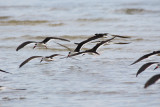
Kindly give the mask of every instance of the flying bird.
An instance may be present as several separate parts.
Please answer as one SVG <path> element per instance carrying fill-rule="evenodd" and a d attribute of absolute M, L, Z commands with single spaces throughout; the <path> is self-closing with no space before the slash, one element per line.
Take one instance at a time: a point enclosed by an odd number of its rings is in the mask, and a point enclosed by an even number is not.
<path fill-rule="evenodd" d="M 45 61 L 50 62 L 48 61 L 53 61 L 54 60 L 53 57 L 58 56 L 63 56 L 59 54 L 52 54 L 54 55 L 47 56 L 43 57 L 45 56 L 34 56 L 30 57 L 24 61 L 19 65 L 19 68 L 26 64 L 27 63 L 31 60 L 35 58 L 41 58 L 41 61 L 39 62 Z"/>
<path fill-rule="evenodd" d="M 160 53 L 160 51 L 152 51 L 154 52 L 150 53 L 144 55 L 131 64 L 132 65 L 140 61 L 149 57 L 153 55 L 158 54 Z"/>
<path fill-rule="evenodd" d="M 140 67 L 140 68 L 136 74 L 136 77 L 147 68 L 153 64 L 158 64 L 155 69 L 157 69 L 160 62 L 150 62 L 146 63 Z"/>
<path fill-rule="evenodd" d="M 50 40 L 52 39 L 56 39 L 64 41 L 66 41 L 71 42 L 69 40 L 61 38 L 55 37 L 46 37 L 43 41 L 39 42 L 33 41 L 28 41 L 24 42 L 17 47 L 16 51 L 20 50 L 22 48 L 27 45 L 31 43 L 34 43 L 35 44 L 33 48 L 34 49 L 36 47 L 46 47 L 47 49 L 47 47 L 46 43 Z"/>
<path fill-rule="evenodd" d="M 79 43 L 75 43 L 77 44 L 77 46 L 74 51 L 75 52 L 80 52 L 81 47 L 86 43 L 99 38 L 105 37 L 110 33 L 98 33 L 100 34 L 95 34 L 95 36 L 93 36 Z M 130 38 L 126 36 L 115 35 L 110 35 L 114 37 L 125 38 Z"/>
<path fill-rule="evenodd" d="M 97 52 L 98 47 L 99 47 L 105 43 L 110 41 L 114 39 L 115 37 L 110 38 L 112 39 L 108 39 L 104 41 L 102 41 L 99 43 L 98 43 L 92 48 L 91 49 L 80 52 L 69 55 L 67 56 L 70 57 L 75 56 L 80 54 L 87 53 L 94 53 L 98 55 L 100 54 Z"/>
<path fill-rule="evenodd" d="M 145 83 L 144 88 L 146 88 L 151 85 L 153 84 L 160 79 L 160 74 L 158 74 L 153 76 Z"/>
<path fill-rule="evenodd" d="M 0 69 L 0 72 L 8 73 L 11 74 L 11 73 Z"/>
<path fill-rule="evenodd" d="M 75 52 L 80 52 L 81 47 L 86 43 L 96 39 L 101 38 L 105 36 L 107 36 L 108 33 L 102 33 L 98 34 L 95 34 L 95 36 L 93 36 L 79 43 L 75 43 L 78 44 L 74 51 Z"/>

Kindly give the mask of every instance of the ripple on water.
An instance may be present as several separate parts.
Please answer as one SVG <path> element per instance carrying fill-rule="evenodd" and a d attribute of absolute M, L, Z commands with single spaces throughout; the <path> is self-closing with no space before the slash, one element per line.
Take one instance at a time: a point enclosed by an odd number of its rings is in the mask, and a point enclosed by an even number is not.
<path fill-rule="evenodd" d="M 140 8 L 121 8 L 123 9 L 118 9 L 114 11 L 117 13 L 122 13 L 130 15 L 139 14 L 148 14 L 151 13 L 149 14 L 155 13 L 159 13 L 160 11 L 150 10 L 148 10 Z"/>
<path fill-rule="evenodd" d="M 85 90 L 83 91 L 66 91 L 56 92 L 56 94 L 70 95 L 118 95 L 126 92 L 122 91 L 103 91 L 89 90 Z"/>
<path fill-rule="evenodd" d="M 48 23 L 48 21 L 46 20 L 22 20 L 24 21 L 18 20 L 11 20 L 7 21 L 0 21 L 0 25 L 36 25 Z"/>
<path fill-rule="evenodd" d="M 8 19 L 12 16 L 0 16 L 0 20 Z"/>

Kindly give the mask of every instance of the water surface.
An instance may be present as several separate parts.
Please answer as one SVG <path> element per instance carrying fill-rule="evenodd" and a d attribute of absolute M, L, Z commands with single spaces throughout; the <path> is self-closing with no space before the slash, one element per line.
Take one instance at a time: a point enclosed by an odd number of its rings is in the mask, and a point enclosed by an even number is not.
<path fill-rule="evenodd" d="M 136 0 L 132 1 L 124 0 L 95 0 L 91 1 L 87 0 L 76 1 L 70 0 L 60 1 L 48 0 L 26 0 L 22 1 L 16 0 L 2 0 L 0 3 L 0 30 L 1 34 L 0 39 L 0 68 L 14 74 L 13 75 L 1 73 L 0 80 L 0 85 L 2 86 L 28 89 L 24 91 L 7 89 L 0 91 L 0 106 L 5 107 L 19 107 L 26 106 L 37 107 L 35 106 L 44 107 L 104 107 L 108 106 L 113 107 L 140 107 L 144 106 L 153 107 L 160 107 L 159 92 L 160 87 L 159 82 L 145 90 L 143 87 L 146 81 L 152 76 L 159 73 L 159 70 L 153 71 L 154 65 L 149 68 L 137 77 L 135 76 L 137 71 L 141 65 L 149 61 L 159 61 L 157 56 L 147 59 L 132 66 L 128 66 L 140 56 L 155 50 L 159 50 L 160 29 L 160 0 Z M 48 44 L 48 49 L 32 49 L 33 44 L 28 45 L 17 52 L 16 50 L 17 46 L 23 42 L 30 40 L 40 41 L 49 36 L 62 37 L 71 40 L 71 42 L 55 41 L 66 45 L 73 49 L 77 46 L 73 42 L 80 42 L 97 33 L 106 33 L 122 35 L 132 37 L 127 39 L 117 39 L 113 42 L 129 42 L 130 44 L 121 45 L 117 44 L 113 44 L 101 46 L 98 51 L 101 55 L 93 56 L 91 55 L 77 56 L 73 58 L 61 59 L 58 56 L 55 61 L 48 63 L 45 62 L 39 63 L 40 59 L 32 60 L 21 68 L 18 68 L 19 64 L 27 58 L 31 56 L 40 55 L 45 56 L 57 53 L 63 55 L 67 55 L 68 51 L 64 48 L 56 44 L 52 40 Z M 95 44 L 86 44 L 83 49 L 91 48 Z"/>

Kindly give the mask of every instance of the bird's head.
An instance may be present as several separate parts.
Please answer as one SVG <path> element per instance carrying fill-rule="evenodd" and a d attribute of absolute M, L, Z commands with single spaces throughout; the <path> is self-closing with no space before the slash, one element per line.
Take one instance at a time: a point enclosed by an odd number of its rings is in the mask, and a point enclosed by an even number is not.
<path fill-rule="evenodd" d="M 158 67 L 159 69 L 160 64 L 156 64 L 158 65 L 154 68 L 155 71 Z"/>
<path fill-rule="evenodd" d="M 36 42 L 33 48 L 34 49 L 37 45 L 37 44 Z"/>
<path fill-rule="evenodd" d="M 69 52 L 67 58 L 70 57 L 71 53 L 72 52 Z"/>
<path fill-rule="evenodd" d="M 40 64 L 43 60 L 43 57 L 40 62 Z"/>

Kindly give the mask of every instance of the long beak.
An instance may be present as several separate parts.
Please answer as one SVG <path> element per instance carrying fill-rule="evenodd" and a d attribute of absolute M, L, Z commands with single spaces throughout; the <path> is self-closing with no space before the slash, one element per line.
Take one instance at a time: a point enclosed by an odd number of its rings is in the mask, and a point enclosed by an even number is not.
<path fill-rule="evenodd" d="M 36 46 L 33 47 L 33 48 L 34 49 Z"/>
<path fill-rule="evenodd" d="M 95 54 L 100 55 L 98 52 L 95 52 Z"/>
<path fill-rule="evenodd" d="M 68 56 L 66 58 L 70 57 L 70 54 L 68 54 Z"/>
<path fill-rule="evenodd" d="M 40 64 L 43 60 L 43 57 L 40 62 Z"/>
<path fill-rule="evenodd" d="M 154 69 L 155 71 L 158 67 L 159 68 L 158 64 Z"/>
<path fill-rule="evenodd" d="M 46 45 L 45 47 L 47 49 L 48 49 Z"/>
<path fill-rule="evenodd" d="M 71 53 L 72 52 L 69 52 L 67 57 L 66 58 L 70 57 Z"/>

